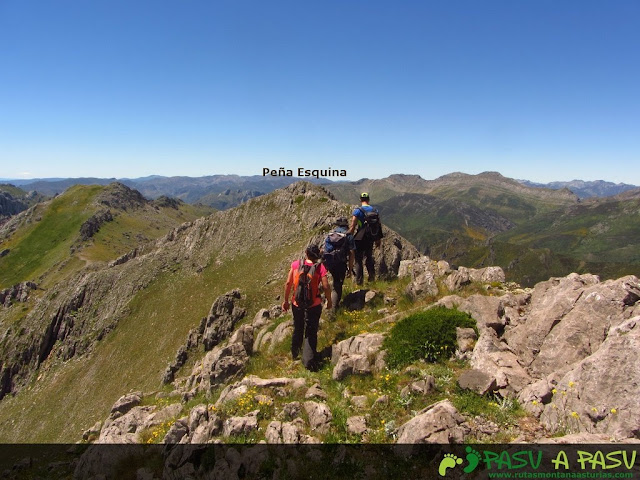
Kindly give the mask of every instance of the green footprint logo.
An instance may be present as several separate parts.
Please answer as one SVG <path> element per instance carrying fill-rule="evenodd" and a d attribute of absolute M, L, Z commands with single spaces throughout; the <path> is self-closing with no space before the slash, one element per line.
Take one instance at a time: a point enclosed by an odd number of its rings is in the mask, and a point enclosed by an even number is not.
<path fill-rule="evenodd" d="M 476 450 L 467 445 L 466 450 L 467 453 L 466 458 L 469 464 L 462 470 L 466 473 L 470 473 L 474 471 L 477 467 L 479 463 L 481 458 L 481 454 Z"/>
<path fill-rule="evenodd" d="M 446 476 L 447 469 L 453 468 L 457 465 L 462 464 L 463 460 L 455 455 L 453 454 L 445 454 L 444 459 L 440 463 L 438 470 L 438 472 L 442 477 Z"/>

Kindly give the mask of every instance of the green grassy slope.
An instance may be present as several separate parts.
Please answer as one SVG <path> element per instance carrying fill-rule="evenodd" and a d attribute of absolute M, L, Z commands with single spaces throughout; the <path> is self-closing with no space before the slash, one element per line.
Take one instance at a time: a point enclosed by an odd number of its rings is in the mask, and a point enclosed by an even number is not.
<path fill-rule="evenodd" d="M 47 203 L 38 205 L 29 222 L 24 224 L 21 228 L 0 244 L 0 249 L 10 249 L 10 254 L 0 259 L 0 288 L 5 288 L 20 282 L 28 280 L 36 280 L 55 265 L 69 258 L 69 250 L 79 234 L 80 226 L 97 210 L 90 205 L 92 201 L 102 188 L 93 185 L 92 187 L 75 187 L 67 193 L 56 198 Z"/>
<path fill-rule="evenodd" d="M 34 211 L 22 221 L 16 230 L 6 234 L 0 242 L 0 250 L 9 249 L 10 253 L 0 259 L 0 288 L 5 288 L 23 281 L 35 281 L 39 284 L 51 285 L 89 263 L 110 261 L 131 250 L 143 242 L 160 237 L 179 224 L 212 212 L 212 209 L 183 204 L 178 208 L 154 208 L 151 204 L 123 211 L 111 209 L 115 220 L 103 224 L 97 234 L 88 241 L 80 242 L 80 226 L 97 212 L 106 208 L 96 202 L 96 197 L 109 191 L 109 186 L 86 186 L 76 185 L 52 200 L 37 205 Z"/>

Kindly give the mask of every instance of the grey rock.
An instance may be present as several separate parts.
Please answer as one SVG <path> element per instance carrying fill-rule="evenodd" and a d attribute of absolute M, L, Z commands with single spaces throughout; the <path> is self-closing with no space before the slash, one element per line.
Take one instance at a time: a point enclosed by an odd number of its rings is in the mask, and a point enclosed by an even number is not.
<path fill-rule="evenodd" d="M 305 399 L 317 398 L 322 400 L 326 400 L 328 398 L 328 394 L 321 388 L 319 384 L 315 383 L 313 386 L 309 388 L 305 394 Z"/>
<path fill-rule="evenodd" d="M 209 418 L 207 405 L 201 404 L 192 408 L 189 414 L 187 424 L 188 430 L 191 432 L 195 431 L 198 427 L 204 424 L 208 423 Z"/>
<path fill-rule="evenodd" d="M 232 417 L 224 421 L 223 426 L 223 434 L 225 437 L 236 436 L 250 433 L 258 429 L 258 420 L 257 415 L 260 411 L 256 410 L 245 416 L 237 417 Z"/>
<path fill-rule="evenodd" d="M 458 350 L 462 353 L 471 352 L 475 344 L 478 339 L 478 335 L 473 328 L 468 328 L 456 327 L 456 331 Z"/>
<path fill-rule="evenodd" d="M 283 415 L 288 419 L 294 419 L 299 417 L 302 411 L 302 407 L 299 401 L 295 401 L 285 404 L 283 407 Z"/>
<path fill-rule="evenodd" d="M 241 344 L 244 348 L 248 356 L 253 353 L 253 336 L 254 330 L 251 325 L 243 325 L 234 332 L 229 340 L 229 345 L 236 344 Z"/>
<path fill-rule="evenodd" d="M 557 393 L 545 407 L 540 419 L 548 428 L 555 430 L 563 423 L 568 423 L 574 432 L 590 431 L 594 433 L 603 433 L 618 440 L 637 437 L 640 427 L 640 364 L 637 360 L 637 356 L 630 353 L 640 351 L 640 316 L 636 316 L 610 329 L 606 339 L 595 353 L 574 365 L 562 378 L 556 387 Z M 570 414 L 575 411 L 579 417 L 575 422 Z"/>
<path fill-rule="evenodd" d="M 211 439 L 221 434 L 223 425 L 221 419 L 216 415 L 209 414 L 207 423 L 200 423 L 192 432 L 190 443 L 195 444 L 200 444 L 209 443 Z"/>
<path fill-rule="evenodd" d="M 263 327 L 271 322 L 271 315 L 268 309 L 263 308 L 258 311 L 255 316 L 251 324 L 256 330 Z"/>
<path fill-rule="evenodd" d="M 203 321 L 201 325 L 202 334 L 203 338 L 202 342 L 207 352 L 217 345 L 229 335 L 233 330 L 237 322 L 245 316 L 246 311 L 236 305 L 236 300 L 241 298 L 241 294 L 239 290 L 235 289 L 217 298 L 214 302 L 207 317 Z"/>
<path fill-rule="evenodd" d="M 478 269 L 470 269 L 470 277 L 471 281 L 475 282 L 488 283 L 493 283 L 497 282 L 504 283 L 505 281 L 505 276 L 504 272 L 501 267 L 495 266 L 491 266 L 486 268 Z"/>
<path fill-rule="evenodd" d="M 241 380 L 240 384 L 260 388 L 289 387 L 293 389 L 300 389 L 306 387 L 306 380 L 303 378 L 292 378 L 282 377 L 263 379 L 253 375 L 248 375 Z"/>
<path fill-rule="evenodd" d="M 125 395 L 119 398 L 113 406 L 111 410 L 111 414 L 115 414 L 118 413 L 123 414 L 127 412 L 132 408 L 140 404 L 143 395 L 142 392 L 134 392 Z"/>
<path fill-rule="evenodd" d="M 454 292 L 460 290 L 462 287 L 471 283 L 470 273 L 468 268 L 463 267 L 459 267 L 458 271 L 453 271 L 445 280 L 444 284 L 448 289 L 449 291 Z"/>
<path fill-rule="evenodd" d="M 185 443 L 182 441 L 186 439 L 188 435 L 187 418 L 183 418 L 178 420 L 172 424 L 167 433 L 163 439 L 163 443 L 168 444 L 174 444 Z"/>
<path fill-rule="evenodd" d="M 273 352 L 274 348 L 281 343 L 292 334 L 293 330 L 293 320 L 291 319 L 283 322 L 279 324 L 273 332 L 271 338 L 270 344 L 268 350 L 269 352 Z"/>
<path fill-rule="evenodd" d="M 378 293 L 372 290 L 370 290 L 366 292 L 365 297 L 365 304 L 367 304 L 371 302 L 376 298 L 377 294 Z"/>
<path fill-rule="evenodd" d="M 532 382 L 532 378 L 519 362 L 517 357 L 510 349 L 507 345 L 499 340 L 496 333 L 493 329 L 484 329 L 472 353 L 471 363 L 472 367 L 485 373 L 496 380 L 496 387 L 498 391 L 502 396 L 506 396 L 516 394 Z"/>
<path fill-rule="evenodd" d="M 482 371 L 474 369 L 470 369 L 462 373 L 458 379 L 458 385 L 463 389 L 471 390 L 481 395 L 493 392 L 497 387 L 496 378 Z"/>
<path fill-rule="evenodd" d="M 321 433 L 327 433 L 328 431 L 333 417 L 330 410 L 326 404 L 312 401 L 308 401 L 303 404 L 303 406 L 308 416 L 311 430 Z"/>
<path fill-rule="evenodd" d="M 7 308 L 11 306 L 12 302 L 15 301 L 23 303 L 26 302 L 29 296 L 30 292 L 38 288 L 34 282 L 22 282 L 9 288 L 0 291 L 0 304 Z"/>
<path fill-rule="evenodd" d="M 383 358 L 378 357 L 382 343 L 384 338 L 384 334 L 362 334 L 342 341 L 332 347 L 332 362 L 335 366 L 332 374 L 332 378 L 339 381 L 351 374 L 359 374 L 364 375 L 372 373 L 374 369 L 384 367 Z"/>
<path fill-rule="evenodd" d="M 332 351 L 332 357 L 331 362 L 335 365 L 342 355 L 358 354 L 372 357 L 380 351 L 385 335 L 376 333 L 374 334 L 363 334 L 348 338 L 333 346 Z"/>
<path fill-rule="evenodd" d="M 209 391 L 216 386 L 225 383 L 228 379 L 243 373 L 249 358 L 243 345 L 239 343 L 235 343 L 224 347 L 216 347 L 205 355 L 201 365 L 201 379 L 199 387 L 200 390 Z"/>
<path fill-rule="evenodd" d="M 411 283 L 407 286 L 405 291 L 408 296 L 415 300 L 416 299 L 423 296 L 434 296 L 438 294 L 438 288 L 433 272 L 423 272 L 414 278 Z"/>
<path fill-rule="evenodd" d="M 253 351 L 256 352 L 263 350 L 272 340 L 273 333 L 269 331 L 269 326 L 264 326 L 258 333 L 255 338 L 253 346 Z"/>
<path fill-rule="evenodd" d="M 112 415 L 106 420 L 104 425 L 101 430 L 99 438 L 95 443 L 103 444 L 108 443 L 125 443 L 130 444 L 139 442 L 137 434 L 142 428 L 142 427 L 155 408 L 151 406 L 136 406 L 129 409 L 123 414 Z"/>
<path fill-rule="evenodd" d="M 527 321 L 504 333 L 505 339 L 523 365 L 529 368 L 535 376 L 543 377 L 552 373 L 565 374 L 572 366 L 596 352 L 605 339 L 610 328 L 617 326 L 630 317 L 632 308 L 640 298 L 640 282 L 634 275 L 600 283 L 596 276 L 572 274 L 566 277 L 553 279 L 536 285 L 532 292 L 530 310 L 527 315 Z"/>
<path fill-rule="evenodd" d="M 332 378 L 337 381 L 343 381 L 347 376 L 355 374 L 360 375 L 367 375 L 372 373 L 372 364 L 366 356 L 358 354 L 354 354 L 340 357 L 332 372 Z"/>
<path fill-rule="evenodd" d="M 413 418 L 398 428 L 398 434 L 397 443 L 402 444 L 431 443 L 464 443 L 465 430 L 463 426 L 464 419 L 447 399 L 433 405 L 421 411 Z"/>
<path fill-rule="evenodd" d="M 367 433 L 367 427 L 366 420 L 364 416 L 352 416 L 347 419 L 347 432 L 351 434 L 360 435 Z"/>

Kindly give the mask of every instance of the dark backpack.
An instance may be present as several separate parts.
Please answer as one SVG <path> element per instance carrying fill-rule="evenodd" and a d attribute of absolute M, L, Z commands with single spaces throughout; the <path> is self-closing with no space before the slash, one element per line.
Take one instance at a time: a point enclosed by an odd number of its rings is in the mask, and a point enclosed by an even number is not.
<path fill-rule="evenodd" d="M 309 265 L 304 262 L 304 260 L 301 260 L 298 270 L 294 276 L 294 282 L 293 286 L 294 290 L 294 298 L 297 305 L 302 308 L 310 308 L 318 294 L 319 278 L 314 278 L 318 264 Z"/>
<path fill-rule="evenodd" d="M 347 235 L 344 233 L 334 232 L 330 232 L 326 238 L 325 247 L 325 252 L 323 255 L 323 260 L 327 268 L 335 268 L 346 264 L 348 253 L 348 246 Z M 330 251 L 326 246 L 330 246 Z"/>
<path fill-rule="evenodd" d="M 369 211 L 364 210 L 361 206 L 357 208 L 363 213 L 364 217 L 363 225 L 353 238 L 356 240 L 361 240 L 366 239 L 377 240 L 382 238 L 382 229 L 378 211 L 375 208 Z"/>

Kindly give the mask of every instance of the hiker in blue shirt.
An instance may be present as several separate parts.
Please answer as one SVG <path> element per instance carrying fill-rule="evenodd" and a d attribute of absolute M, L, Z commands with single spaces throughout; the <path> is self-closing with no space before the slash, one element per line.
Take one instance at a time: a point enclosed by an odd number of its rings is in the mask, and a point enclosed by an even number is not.
<path fill-rule="evenodd" d="M 375 267 L 373 255 L 373 249 L 374 245 L 379 248 L 383 237 L 379 216 L 379 212 L 376 208 L 369 205 L 370 198 L 368 192 L 363 192 L 360 196 L 361 206 L 354 209 L 351 225 L 348 232 L 354 235 L 355 244 L 356 248 L 355 253 L 355 281 L 357 285 L 362 285 L 364 276 L 363 265 L 363 260 L 367 270 L 369 283 L 375 281 Z"/>
<path fill-rule="evenodd" d="M 331 294 L 334 309 L 337 309 L 342 296 L 343 285 L 347 273 L 353 271 L 354 263 L 354 259 L 355 243 L 352 235 L 348 233 L 348 229 L 349 225 L 346 217 L 340 217 L 334 222 L 335 228 L 326 236 L 323 251 L 323 263 L 331 274 L 333 280 Z"/>

